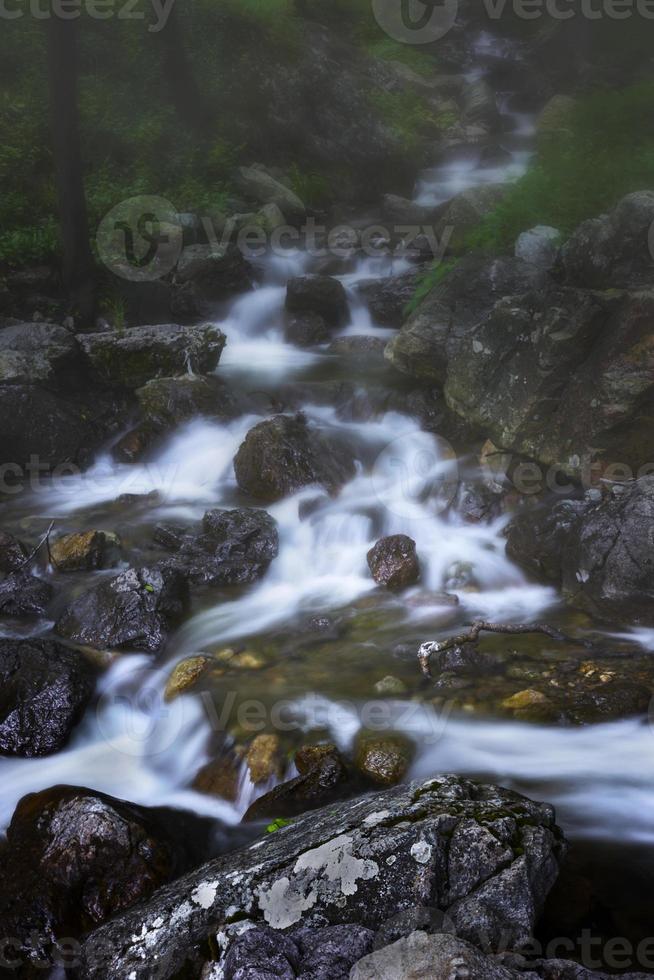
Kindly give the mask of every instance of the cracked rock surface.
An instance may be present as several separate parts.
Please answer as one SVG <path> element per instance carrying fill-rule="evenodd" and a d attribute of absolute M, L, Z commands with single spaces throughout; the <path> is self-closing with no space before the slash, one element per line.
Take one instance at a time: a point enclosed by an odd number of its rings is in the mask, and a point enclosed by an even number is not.
<path fill-rule="evenodd" d="M 199 960 L 206 939 L 244 918 L 275 930 L 354 923 L 375 931 L 391 918 L 418 906 L 443 911 L 462 939 L 483 941 L 488 948 L 519 945 L 532 934 L 534 923 L 557 876 L 564 845 L 551 808 L 495 786 L 482 786 L 456 776 L 443 776 L 317 810 L 240 851 L 219 858 L 158 891 L 149 902 L 93 932 L 82 947 L 82 971 L 85 978 L 170 978 L 187 960 Z"/>

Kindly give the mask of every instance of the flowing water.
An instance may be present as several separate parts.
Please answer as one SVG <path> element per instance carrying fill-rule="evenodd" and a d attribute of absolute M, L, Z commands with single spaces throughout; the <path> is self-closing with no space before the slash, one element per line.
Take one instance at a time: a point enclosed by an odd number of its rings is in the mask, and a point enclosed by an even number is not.
<path fill-rule="evenodd" d="M 450 446 L 402 412 L 355 408 L 365 402 L 366 385 L 378 383 L 384 367 L 353 365 L 323 350 L 303 351 L 284 342 L 283 309 L 287 278 L 313 270 L 310 257 L 299 254 L 264 260 L 262 284 L 218 313 L 217 321 L 229 339 L 217 374 L 241 390 L 281 399 L 293 384 L 308 392 L 302 407 L 314 427 L 346 440 L 357 456 L 357 473 L 335 499 L 309 488 L 269 508 L 280 528 L 280 553 L 261 582 L 233 594 L 205 595 L 191 618 L 172 636 L 160 660 L 127 653 L 116 659 L 102 678 L 97 704 L 89 710 L 66 750 L 49 759 L 0 761 L 3 789 L 0 822 L 4 828 L 22 795 L 60 783 L 83 785 L 143 804 L 180 806 L 236 823 L 257 790 L 244 776 L 236 804 L 191 790 L 194 773 L 212 756 L 221 722 L 214 703 L 189 695 L 165 704 L 161 694 L 173 664 L 190 654 L 242 643 L 273 650 L 273 668 L 245 676 L 235 690 L 238 699 L 260 698 L 268 715 L 281 700 L 297 731 L 327 733 L 345 749 L 352 744 L 381 676 L 401 673 L 408 694 L 383 702 L 389 726 L 407 732 L 417 744 L 411 776 L 453 771 L 499 782 L 556 804 L 563 827 L 577 837 L 654 842 L 649 812 L 654 804 L 654 743 L 647 723 L 629 720 L 575 729 L 477 717 L 425 699 L 415 658 L 417 644 L 481 616 L 499 621 L 529 621 L 561 615 L 555 590 L 533 584 L 505 557 L 502 517 L 486 524 L 467 524 L 452 506 L 459 474 L 470 471 L 470 459 L 454 457 Z M 194 522 L 209 508 L 247 505 L 236 486 L 232 460 L 247 431 L 266 415 L 253 412 L 226 423 L 197 419 L 175 431 L 149 461 L 132 466 L 116 464 L 107 450 L 84 475 L 54 479 L 5 504 L 7 526 L 39 533 L 54 519 L 60 531 L 97 527 L 118 532 L 130 548 L 147 559 L 152 527 L 161 520 Z M 461 155 L 422 175 L 416 200 L 434 204 L 463 189 L 521 174 L 529 158 L 533 120 L 510 111 L 510 101 L 502 100 L 510 160 L 501 168 L 484 168 L 474 154 Z M 366 565 L 366 552 L 381 535 L 406 532 L 417 542 L 422 568 L 422 584 L 401 597 L 380 600 Z M 294 656 L 296 631 L 314 617 L 329 617 L 334 611 L 351 610 L 362 619 L 352 650 L 326 645 L 319 656 Z M 354 288 L 361 278 L 404 271 L 404 262 L 366 260 L 341 276 L 351 299 L 351 321 L 342 334 L 390 335 L 374 323 Z M 355 399 L 345 407 L 310 395 L 344 379 L 355 388 Z M 648 649 L 654 649 L 651 633 L 633 637 Z M 445 589 L 460 600 L 456 609 L 441 597 Z M 42 622 L 32 632 L 45 632 L 51 624 Z M 115 503 L 127 493 L 138 497 Z"/>

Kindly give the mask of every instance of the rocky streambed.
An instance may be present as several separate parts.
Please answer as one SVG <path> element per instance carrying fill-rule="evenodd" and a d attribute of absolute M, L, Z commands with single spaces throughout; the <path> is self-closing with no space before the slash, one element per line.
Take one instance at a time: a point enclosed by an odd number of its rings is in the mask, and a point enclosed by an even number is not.
<path fill-rule="evenodd" d="M 460 234 L 501 198 L 503 181 L 524 169 L 533 147 L 535 121 L 477 70 L 449 79 L 447 96 L 463 112 L 436 167 L 421 175 L 414 200 L 387 194 L 374 215 L 343 211 L 350 220 L 336 257 L 299 252 L 251 257 L 192 241 L 155 298 L 167 315 L 142 317 L 160 322 L 76 333 L 69 323 L 5 321 L 0 329 L 0 402 L 3 408 L 3 531 L 0 540 L 0 736 L 4 867 L 0 909 L 6 968 L 30 976 L 66 968 L 88 977 L 326 978 L 458 976 L 590 980 L 617 968 L 634 977 L 652 973 L 645 949 L 651 905 L 646 878 L 653 861 L 650 699 L 654 688 L 650 450 L 652 258 L 648 249 L 654 194 L 643 190 L 562 241 L 553 229 L 537 229 L 518 242 L 514 256 L 463 256 L 408 318 L 404 310 L 433 255 L 421 237 L 409 245 L 395 229 L 371 257 L 362 245 L 371 224 L 432 226 Z M 241 176 L 248 205 L 298 223 L 297 202 L 274 174 L 248 167 Z M 502 626 L 548 623 L 548 634 L 484 632 L 473 641 L 447 642 L 477 620 Z M 618 937 L 631 944 L 631 955 L 616 964 L 606 946 Z M 602 948 L 591 965 L 581 945 L 585 929 Z M 430 678 L 420 673 L 418 651 L 430 640 Z M 494 71 L 508 58 L 491 50 Z"/>

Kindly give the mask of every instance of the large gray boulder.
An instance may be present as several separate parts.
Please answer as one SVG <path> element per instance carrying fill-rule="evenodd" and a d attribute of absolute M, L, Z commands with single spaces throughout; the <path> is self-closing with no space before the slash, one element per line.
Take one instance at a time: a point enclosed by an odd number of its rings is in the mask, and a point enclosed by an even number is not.
<path fill-rule="evenodd" d="M 401 331 L 388 343 L 385 356 L 395 368 L 414 377 L 442 382 L 446 379 L 450 352 L 456 349 L 484 315 L 493 309 L 494 304 L 504 296 L 518 294 L 537 287 L 542 283 L 543 277 L 539 270 L 517 258 L 505 257 L 490 260 L 477 256 L 468 256 L 444 273 L 442 279 L 405 323 Z"/>
<path fill-rule="evenodd" d="M 598 501 L 562 501 L 540 513 L 525 512 L 514 520 L 507 530 L 509 555 L 533 574 L 560 584 L 569 603 L 587 610 L 597 617 L 617 622 L 654 625 L 654 585 L 652 528 L 654 520 L 654 477 L 648 476 L 627 484 L 614 486 L 613 490 Z"/>
<path fill-rule="evenodd" d="M 201 309 L 205 304 L 224 300 L 236 294 L 251 289 L 254 276 L 253 268 L 236 246 L 232 245 L 225 247 L 197 244 L 185 248 L 178 262 L 175 275 L 175 282 L 181 288 L 176 302 L 188 304 L 190 309 Z"/>
<path fill-rule="evenodd" d="M 654 191 L 640 191 L 629 195 L 622 199 L 611 213 L 583 222 L 562 248 L 561 259 L 562 269 L 568 280 L 578 285 L 593 289 L 654 287 Z"/>
<path fill-rule="evenodd" d="M 291 189 L 275 178 L 262 167 L 254 165 L 247 167 L 240 167 L 238 173 L 238 183 L 245 194 L 259 204 L 266 205 L 276 205 L 288 221 L 302 219 L 305 215 L 306 210 L 303 202 Z"/>
<path fill-rule="evenodd" d="M 63 374 L 70 374 L 81 359 L 79 349 L 72 334 L 63 327 L 51 323 L 38 322 L 13 324 L 0 329 L 0 383 L 14 383 L 21 384 L 38 383 L 61 383 Z"/>
<path fill-rule="evenodd" d="M 33 457 L 37 459 L 41 472 L 69 463 L 84 465 L 117 427 L 124 425 L 125 409 L 122 398 L 111 393 L 100 391 L 67 394 L 32 384 L 10 384 L 0 385 L 0 413 L 2 420 L 0 431 L 0 464 L 7 463 L 13 468 L 25 469 L 31 465 Z M 13 474 L 11 470 L 6 475 L 10 480 Z"/>
<path fill-rule="evenodd" d="M 295 416 L 280 415 L 260 423 L 248 432 L 234 459 L 234 469 L 239 487 L 253 498 L 265 501 L 276 501 L 306 486 L 318 484 L 330 493 L 335 493 L 354 476 L 355 468 L 353 459 L 342 447 L 321 435 L 319 431 L 310 427 L 302 413 Z"/>
<path fill-rule="evenodd" d="M 107 383 L 134 389 L 139 388 L 154 378 L 170 377 L 188 372 L 207 374 L 216 368 L 225 344 L 225 336 L 216 326 L 209 324 L 194 326 L 185 326 L 174 324 L 158 324 L 133 327 L 121 332 L 116 331 L 79 335 L 78 340 L 99 377 Z"/>
<path fill-rule="evenodd" d="M 416 931 L 392 944 L 379 949 L 360 960 L 351 971 L 349 980 L 445 980 L 449 978 L 463 977 L 478 980 L 515 980 L 517 973 L 504 967 L 497 959 L 485 955 L 469 943 L 446 933 L 431 935 L 422 931 Z"/>
<path fill-rule="evenodd" d="M 551 808 L 494 786 L 481 786 L 457 776 L 443 776 L 315 811 L 244 849 L 218 859 L 162 889 L 147 903 L 91 933 L 83 946 L 81 971 L 86 978 L 148 980 L 173 976 L 186 960 L 195 958 L 206 940 L 242 917 L 280 931 L 297 925 L 320 926 L 353 923 L 375 930 L 404 911 L 422 907 L 441 909 L 463 939 L 484 941 L 490 951 L 505 943 L 511 949 L 529 938 L 557 873 L 564 846 Z"/>

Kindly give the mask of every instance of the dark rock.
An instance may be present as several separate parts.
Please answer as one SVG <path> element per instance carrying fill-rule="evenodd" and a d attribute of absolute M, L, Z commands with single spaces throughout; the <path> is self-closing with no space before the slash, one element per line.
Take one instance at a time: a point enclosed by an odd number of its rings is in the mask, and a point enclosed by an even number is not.
<path fill-rule="evenodd" d="M 438 212 L 436 208 L 418 204 L 413 201 L 394 194 L 385 194 L 382 203 L 383 216 L 387 221 L 399 226 L 413 226 L 417 228 L 432 225 L 436 219 Z"/>
<path fill-rule="evenodd" d="M 195 326 L 183 326 L 175 324 L 159 324 L 147 326 L 136 326 L 123 331 L 79 335 L 78 340 L 100 378 L 111 384 L 128 388 L 140 388 L 153 378 L 167 378 L 190 371 L 201 374 L 209 373 L 216 368 L 225 343 L 225 337 L 218 328 L 210 324 Z"/>
<path fill-rule="evenodd" d="M 205 764 L 197 773 L 192 784 L 193 788 L 199 792 L 219 797 L 235 803 L 238 798 L 242 764 L 240 759 L 233 753 L 225 753 Z"/>
<path fill-rule="evenodd" d="M 53 595 L 53 588 L 48 582 L 33 575 L 28 571 L 17 571 L 9 574 L 0 584 L 0 615 L 19 617 L 40 616 L 45 613 Z"/>
<path fill-rule="evenodd" d="M 623 487 L 618 486 L 611 496 L 584 511 L 580 521 L 573 528 L 562 556 L 563 568 L 563 588 L 569 601 L 602 618 L 629 623 L 654 624 L 654 549 L 652 543 L 652 529 L 654 518 L 654 477 L 644 477 Z"/>
<path fill-rule="evenodd" d="M 21 323 L 0 328 L 0 382 L 5 383 L 30 384 L 38 383 L 65 384 L 81 361 L 79 349 L 72 334 L 63 327 L 49 323 L 37 322 L 35 323 Z"/>
<path fill-rule="evenodd" d="M 28 550 L 22 542 L 9 533 L 0 530 L 0 571 L 5 573 L 17 571 L 23 566 L 28 555 Z"/>
<path fill-rule="evenodd" d="M 344 287 L 338 280 L 327 276 L 305 276 L 290 279 L 287 286 L 286 303 L 286 308 L 289 313 L 298 315 L 313 314 L 322 317 L 327 327 L 333 330 L 343 326 L 347 323 L 349 316 L 347 298 Z"/>
<path fill-rule="evenodd" d="M 237 400 L 230 388 L 223 380 L 213 376 L 203 377 L 187 375 L 173 378 L 158 378 L 150 381 L 135 392 L 138 401 L 143 425 L 153 433 L 164 432 L 198 416 L 224 419 L 234 417 L 237 412 Z"/>
<path fill-rule="evenodd" d="M 285 327 L 285 336 L 287 341 L 300 347 L 308 347 L 329 342 L 333 333 L 333 329 L 326 322 L 322 315 L 312 312 L 306 312 L 288 318 Z"/>
<path fill-rule="evenodd" d="M 414 296 L 421 274 L 415 270 L 383 279 L 361 280 L 357 285 L 357 291 L 363 298 L 367 304 L 373 319 L 378 325 L 396 328 L 400 327 L 404 321 L 406 308 Z"/>
<path fill-rule="evenodd" d="M 464 941 L 484 940 L 488 950 L 517 948 L 531 937 L 546 896 L 555 881 L 563 848 L 551 808 L 495 787 L 479 786 L 457 776 L 442 776 L 421 784 L 417 783 L 316 811 L 265 837 L 254 847 L 222 857 L 159 891 L 153 899 L 92 933 L 83 946 L 81 972 L 89 980 L 122 980 L 134 972 L 133 980 L 150 978 L 152 967 L 148 952 L 156 941 L 158 979 L 170 978 L 204 942 L 208 933 L 224 928 L 226 921 L 245 917 L 275 929 L 356 923 L 374 931 L 391 917 L 434 901 L 434 895 Z M 459 848 L 451 852 L 450 839 L 462 823 L 466 829 Z M 448 902 L 448 889 L 461 896 Z"/>
<path fill-rule="evenodd" d="M 376 784 L 384 786 L 391 786 L 401 781 L 407 773 L 414 751 L 414 747 L 410 740 L 398 733 L 371 734 L 363 732 L 357 738 L 354 753 L 354 764 L 361 774 Z"/>
<path fill-rule="evenodd" d="M 155 567 L 132 568 L 84 593 L 72 602 L 64 611 L 55 625 L 55 632 L 75 642 L 102 649 L 127 648 L 156 653 L 161 649 L 171 628 L 180 620 L 188 605 L 188 584 L 183 574 L 175 568 Z"/>
<path fill-rule="evenodd" d="M 289 222 L 300 220 L 305 216 L 305 205 L 295 193 L 287 186 L 277 179 L 262 166 L 239 167 L 238 180 L 239 185 L 246 195 L 262 205 L 274 204 L 279 208 L 282 214 Z"/>
<path fill-rule="evenodd" d="M 561 249 L 561 268 L 568 281 L 585 288 L 605 290 L 611 288 L 652 288 L 654 284 L 654 257 L 652 253 L 654 242 L 654 191 L 641 191 L 629 195 L 621 200 L 611 213 L 582 223 Z"/>
<path fill-rule="evenodd" d="M 243 932 L 231 945 L 223 967 L 225 980 L 341 980 L 348 980 L 352 966 L 371 949 L 374 934 L 366 928 L 352 924 L 347 924 L 313 929 L 301 928 L 282 935 L 266 927 L 259 927 Z"/>
<path fill-rule="evenodd" d="M 225 249 L 202 245 L 193 245 L 184 249 L 177 266 L 175 281 L 183 286 L 190 286 L 196 302 L 200 303 L 220 301 L 252 288 L 253 269 L 237 247 L 230 245 Z"/>
<path fill-rule="evenodd" d="M 159 525 L 156 530 L 155 538 L 163 547 L 176 552 L 175 558 L 164 562 L 165 566 L 177 568 L 190 581 L 214 585 L 242 585 L 251 583 L 262 576 L 278 553 L 279 542 L 276 522 L 265 511 L 253 508 L 244 508 L 236 510 L 210 510 L 203 517 L 202 533 L 196 534 L 182 529 Z"/>
<path fill-rule="evenodd" d="M 406 535 L 395 535 L 380 539 L 368 553 L 367 557 L 369 568 L 376 582 L 391 589 L 401 589 L 416 583 L 420 576 L 420 567 L 416 551 L 416 543 Z"/>
<path fill-rule="evenodd" d="M 306 486 L 318 484 L 333 495 L 355 474 L 354 462 L 347 452 L 309 427 L 305 417 L 300 414 L 294 417 L 280 415 L 260 423 L 249 431 L 234 460 L 234 467 L 238 484 L 243 491 L 258 499 L 270 501 L 278 500 Z"/>
<path fill-rule="evenodd" d="M 0 753 L 28 757 L 50 755 L 63 747 L 88 702 L 94 687 L 94 673 L 87 661 L 78 653 L 51 641 L 32 639 L 28 640 L 0 640 Z"/>
<path fill-rule="evenodd" d="M 243 819 L 247 821 L 271 817 L 284 817 L 294 816 L 334 801 L 342 795 L 344 785 L 348 780 L 348 774 L 344 762 L 337 749 L 333 746 L 314 747 L 321 751 L 315 751 L 312 763 L 308 751 L 295 763 L 301 775 L 277 786 L 252 803 Z"/>
<path fill-rule="evenodd" d="M 561 583 L 563 554 L 587 505 L 583 500 L 563 500 L 539 510 L 528 508 L 519 513 L 511 522 L 506 530 L 508 556 L 523 567 L 535 577 Z"/>
<path fill-rule="evenodd" d="M 539 270 L 519 259 L 504 257 L 490 260 L 474 255 L 465 258 L 448 271 L 406 322 L 398 335 L 392 339 L 387 348 L 386 356 L 397 369 L 414 377 L 444 382 L 447 376 L 447 367 L 451 349 L 456 350 L 482 317 L 490 312 L 498 300 L 505 296 L 521 294 L 542 284 L 543 274 Z"/>
<path fill-rule="evenodd" d="M 12 464 L 25 471 L 33 462 L 33 457 L 37 458 L 41 473 L 67 463 L 84 465 L 116 427 L 121 425 L 126 406 L 119 399 L 102 391 L 96 391 L 91 395 L 77 395 L 72 392 L 64 396 L 37 386 L 8 384 L 0 386 L 0 413 L 3 419 L 0 434 L 0 462 Z"/>
<path fill-rule="evenodd" d="M 156 888 L 191 866 L 196 856 L 194 842 L 203 839 L 206 854 L 208 831 L 203 820 L 139 807 L 87 789 L 61 786 L 24 797 L 18 805 L 7 832 L 8 842 L 5 872 L 0 889 L 0 921 L 3 936 L 13 937 L 12 952 L 23 964 L 40 962 L 41 967 L 51 961 L 57 942 L 68 943 L 102 922 L 150 896 Z"/>

